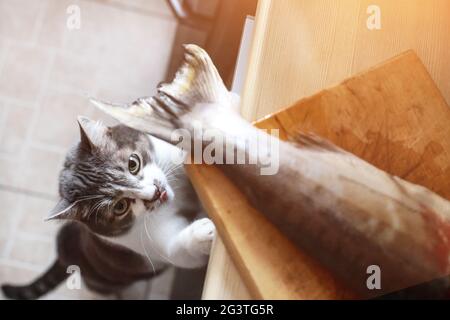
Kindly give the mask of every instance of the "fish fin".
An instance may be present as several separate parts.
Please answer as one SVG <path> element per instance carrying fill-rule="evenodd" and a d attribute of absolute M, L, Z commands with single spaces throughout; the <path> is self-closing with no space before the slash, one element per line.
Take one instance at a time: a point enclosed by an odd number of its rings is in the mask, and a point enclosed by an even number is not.
<path fill-rule="evenodd" d="M 90 98 L 89 101 L 100 110 L 111 116 L 120 122 L 132 128 L 146 133 L 151 134 L 168 142 L 171 143 L 170 137 L 174 127 L 172 123 L 165 118 L 157 115 L 158 108 L 151 104 L 155 104 L 152 97 L 147 98 L 141 98 L 130 104 L 118 104 L 102 101 L 94 98 Z"/>
<path fill-rule="evenodd" d="M 198 103 L 219 103 L 222 101 L 228 103 L 230 99 L 230 94 L 223 82 L 217 70 L 208 54 L 203 49 L 196 45 L 190 44 L 184 46 L 185 52 L 184 61 L 178 70 L 172 82 L 160 85 L 158 89 L 158 93 L 173 101 L 181 107 L 191 108 Z"/>
<path fill-rule="evenodd" d="M 201 48 L 192 44 L 184 45 L 185 57 L 172 82 L 160 85 L 157 90 L 157 94 L 151 97 L 140 98 L 130 104 L 115 104 L 90 98 L 91 103 L 120 122 L 130 127 L 153 135 L 169 142 L 171 133 L 180 126 L 179 120 L 182 115 L 190 112 L 196 104 L 205 103 L 222 103 L 229 105 L 236 99 L 226 88 L 216 68 L 207 53 Z"/>

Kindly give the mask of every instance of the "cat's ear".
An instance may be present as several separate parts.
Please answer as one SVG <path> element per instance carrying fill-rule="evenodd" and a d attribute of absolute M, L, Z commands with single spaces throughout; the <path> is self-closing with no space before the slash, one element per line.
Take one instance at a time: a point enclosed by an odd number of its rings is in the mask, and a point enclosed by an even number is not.
<path fill-rule="evenodd" d="M 91 151 L 100 146 L 105 133 L 107 128 L 99 122 L 91 120 L 89 118 L 82 116 L 78 116 L 77 120 L 80 127 L 80 131 L 81 147 L 88 151 Z"/>
<path fill-rule="evenodd" d="M 74 209 L 75 203 L 71 204 L 70 202 L 65 199 L 60 199 L 57 204 L 50 212 L 48 216 L 44 221 L 60 219 L 65 219 L 71 214 Z"/>

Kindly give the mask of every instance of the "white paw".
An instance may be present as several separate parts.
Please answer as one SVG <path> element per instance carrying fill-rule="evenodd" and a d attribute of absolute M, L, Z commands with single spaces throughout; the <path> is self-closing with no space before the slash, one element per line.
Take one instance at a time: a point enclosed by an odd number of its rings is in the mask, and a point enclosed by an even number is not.
<path fill-rule="evenodd" d="M 190 226 L 190 239 L 189 243 L 190 251 L 195 254 L 201 253 L 203 255 L 209 255 L 211 247 L 215 234 L 215 227 L 212 221 L 208 218 L 205 218 L 194 221 Z"/>

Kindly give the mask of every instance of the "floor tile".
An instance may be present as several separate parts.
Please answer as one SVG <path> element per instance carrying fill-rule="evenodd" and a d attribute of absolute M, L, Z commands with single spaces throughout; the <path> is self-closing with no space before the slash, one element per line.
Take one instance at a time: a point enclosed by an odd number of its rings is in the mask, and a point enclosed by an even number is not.
<path fill-rule="evenodd" d="M 41 143 L 68 149 L 71 145 L 79 140 L 79 127 L 77 121 L 77 115 L 85 115 L 91 107 L 86 97 L 76 93 L 54 90 L 49 90 L 43 98 L 37 122 L 33 132 L 33 140 Z"/>
<path fill-rule="evenodd" d="M 56 55 L 52 70 L 50 74 L 49 82 L 53 88 L 56 86 L 82 93 L 88 93 L 92 91 L 96 82 L 96 76 L 97 66 L 93 61 L 79 56 L 68 51 L 60 50 Z"/>
<path fill-rule="evenodd" d="M 0 76 L 0 95 L 32 103 L 36 101 L 40 90 L 43 84 L 42 78 L 47 70 L 50 59 L 50 53 L 46 50 L 26 45 L 15 44 L 10 46 L 5 58 L 4 64 Z"/>
<path fill-rule="evenodd" d="M 9 40 L 0 36 L 0 72 L 1 72 L 5 58 L 6 58 L 7 51 L 9 50 L 9 44 L 10 46 Z"/>
<path fill-rule="evenodd" d="M 56 205 L 56 199 L 55 201 L 28 196 L 23 204 L 21 210 L 20 218 L 18 222 L 18 231 L 25 233 L 51 238 L 56 240 L 56 234 L 59 229 L 61 224 L 56 221 L 44 221 L 45 218 L 49 216 L 49 212 Z"/>
<path fill-rule="evenodd" d="M 69 30 L 66 25 L 67 19 L 69 16 L 67 13 L 67 9 L 71 4 L 78 5 L 81 1 L 73 0 L 47 0 L 47 4 L 43 16 L 43 20 L 37 35 L 37 43 L 41 46 L 57 48 L 63 48 L 65 36 Z"/>
<path fill-rule="evenodd" d="M 34 111 L 28 107 L 17 105 L 6 105 L 5 103 L 4 108 L 3 123 L 0 129 L 0 152 L 1 154 L 13 157 L 22 155 L 25 147 L 27 136 L 31 128 L 30 127 Z"/>
<path fill-rule="evenodd" d="M 110 6 L 106 6 L 96 1 L 84 1 L 79 4 L 81 15 L 81 28 L 67 33 L 67 37 L 64 49 L 83 56 L 87 55 L 92 58 L 101 57 L 111 57 L 114 62 L 116 57 L 122 57 L 122 53 L 134 51 L 136 56 L 140 54 L 139 47 L 135 48 L 136 40 L 152 48 L 162 36 L 164 41 L 158 44 L 164 45 L 176 28 L 176 21 L 168 19 L 161 19 L 156 16 L 149 16 L 130 11 L 120 9 Z M 141 55 L 141 59 L 155 59 L 157 57 Z M 102 60 L 95 61 L 101 63 Z"/>
<path fill-rule="evenodd" d="M 164 19 L 152 18 L 132 12 L 122 11 L 115 8 L 109 8 L 103 5 L 102 13 L 103 19 L 89 18 L 94 15 L 96 7 L 92 5 L 81 8 L 85 15 L 83 27 L 79 30 L 69 34 L 65 49 L 83 56 L 87 56 L 95 62 L 99 71 L 97 87 L 97 95 L 101 98 L 108 100 L 117 100 L 122 101 L 139 96 L 152 94 L 157 84 L 164 79 L 176 26 L 175 21 Z"/>
<path fill-rule="evenodd" d="M 57 196 L 59 173 L 63 163 L 63 155 L 52 151 L 34 147 L 30 147 L 26 150 L 25 157 L 21 162 L 17 173 L 13 182 L 15 187 L 40 193 Z"/>
<path fill-rule="evenodd" d="M 20 217 L 21 204 L 24 202 L 25 198 L 23 195 L 5 191 L 0 190 L 0 203 L 2 204 L 2 208 L 0 211 L 0 258 L 4 256 L 6 246 L 8 242 L 14 235 L 15 226 Z"/>
<path fill-rule="evenodd" d="M 16 234 L 15 239 L 10 254 L 6 258 L 10 260 L 24 263 L 38 267 L 42 268 L 43 271 L 52 263 L 55 258 L 55 243 L 52 241 L 43 241 L 29 236 L 25 237 L 20 234 Z"/>
<path fill-rule="evenodd" d="M 17 180 L 20 176 L 20 171 L 21 159 L 17 159 L 6 156 L 0 155 L 0 185 L 5 185 L 14 186 L 17 184 Z"/>
<path fill-rule="evenodd" d="M 45 1 L 13 0 L 15 1 L 5 0 L 0 0 L 0 36 L 18 41 L 32 41 L 37 21 L 39 17 L 38 13 Z"/>
<path fill-rule="evenodd" d="M 140 96 L 151 95 L 158 83 L 164 79 L 177 24 L 165 0 L 41 0 L 37 1 L 19 0 L 0 0 L 0 201 L 2 205 L 0 212 L 0 283 L 10 280 L 17 283 L 27 283 L 46 270 L 54 258 L 55 236 L 59 227 L 58 222 L 43 222 L 44 218 L 57 200 L 58 177 L 66 153 L 72 144 L 79 140 L 79 129 L 76 120 L 77 115 L 85 115 L 109 125 L 118 123 L 88 104 L 87 96 L 92 94 L 101 99 L 128 102 Z M 63 282 L 57 289 L 43 297 L 43 299 L 114 299 L 117 297 L 98 295 L 83 286 L 81 290 L 69 290 Z M 153 298 L 168 299 L 174 272 L 169 271 L 152 282 Z M 81 10 L 81 30 L 71 30 L 67 29 L 68 5 L 78 5 Z M 147 289 L 145 283 L 141 282 L 128 289 L 123 298 L 141 298 Z"/>
<path fill-rule="evenodd" d="M 7 104 L 3 101 L 0 100 L 0 139 L 4 130 L 2 129 L 5 127 L 6 123 L 6 116 L 8 108 L 7 109 Z"/>

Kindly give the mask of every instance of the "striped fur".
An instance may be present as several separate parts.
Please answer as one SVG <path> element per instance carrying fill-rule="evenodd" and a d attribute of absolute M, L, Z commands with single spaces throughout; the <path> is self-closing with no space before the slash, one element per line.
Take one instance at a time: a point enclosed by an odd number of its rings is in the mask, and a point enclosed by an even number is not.
<path fill-rule="evenodd" d="M 26 300 L 32 300 L 37 299 L 42 296 L 49 292 L 55 288 L 70 275 L 66 273 L 66 268 L 62 265 L 61 265 L 59 261 L 55 261 L 51 267 L 41 276 L 39 277 L 31 283 L 27 285 L 16 286 L 12 285 L 2 285 L 1 289 L 6 297 L 11 299 Z"/>

